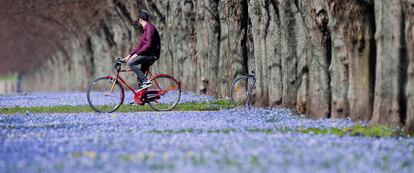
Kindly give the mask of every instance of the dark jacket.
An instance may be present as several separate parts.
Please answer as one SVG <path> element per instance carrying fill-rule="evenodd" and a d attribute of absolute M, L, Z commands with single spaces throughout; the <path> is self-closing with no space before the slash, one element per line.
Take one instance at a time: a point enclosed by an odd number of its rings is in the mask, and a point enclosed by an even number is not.
<path fill-rule="evenodd" d="M 161 44 L 160 41 L 160 37 L 158 32 L 156 28 L 152 24 L 148 22 L 143 29 L 143 33 L 142 33 L 140 38 L 135 47 L 130 53 L 130 55 L 136 54 L 139 55 L 152 56 L 156 56 L 158 59 L 160 55 Z"/>

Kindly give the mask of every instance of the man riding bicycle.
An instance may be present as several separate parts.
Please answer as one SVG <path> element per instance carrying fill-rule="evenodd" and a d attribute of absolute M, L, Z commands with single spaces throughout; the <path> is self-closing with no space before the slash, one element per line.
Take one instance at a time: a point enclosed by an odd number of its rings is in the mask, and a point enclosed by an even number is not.
<path fill-rule="evenodd" d="M 128 66 L 134 71 L 137 76 L 138 80 L 141 81 L 141 85 L 139 89 L 140 90 L 150 87 L 151 85 L 150 81 L 147 80 L 144 72 L 148 70 L 151 65 L 159 58 L 161 46 L 160 37 L 158 32 L 154 25 L 149 22 L 149 15 L 145 12 L 140 12 L 138 16 L 139 17 L 138 22 L 143 27 L 143 31 L 138 42 L 133 50 L 129 53 L 130 54 L 121 60 L 127 62 Z"/>

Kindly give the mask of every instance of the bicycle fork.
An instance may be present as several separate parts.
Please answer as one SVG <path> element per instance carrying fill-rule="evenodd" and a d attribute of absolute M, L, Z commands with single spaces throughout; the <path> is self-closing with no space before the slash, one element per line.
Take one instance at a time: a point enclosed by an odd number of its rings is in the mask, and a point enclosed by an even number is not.
<path fill-rule="evenodd" d="M 108 93 L 108 94 L 112 92 L 113 90 L 118 77 L 117 75 L 115 79 L 113 79 L 113 80 L 111 88 L 109 92 Z"/>

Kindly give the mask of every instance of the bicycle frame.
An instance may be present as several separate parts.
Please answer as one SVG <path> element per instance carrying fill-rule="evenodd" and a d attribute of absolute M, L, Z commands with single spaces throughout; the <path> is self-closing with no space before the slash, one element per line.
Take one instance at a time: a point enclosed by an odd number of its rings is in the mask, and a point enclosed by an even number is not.
<path fill-rule="evenodd" d="M 127 83 L 120 75 L 120 73 L 125 73 L 133 71 L 131 70 L 127 70 L 123 69 L 118 72 L 116 72 L 115 77 L 115 78 L 112 76 L 107 76 L 105 77 L 114 79 L 112 86 L 114 86 L 117 80 L 124 88 L 127 88 L 132 92 L 135 94 L 139 93 L 133 88 L 129 85 Z M 146 74 L 148 73 L 151 77 L 152 79 L 152 74 L 148 71 L 147 70 Z M 110 92 L 112 91 L 113 87 L 112 87 Z M 160 88 L 159 86 L 156 87 Z"/>
<path fill-rule="evenodd" d="M 120 75 L 120 73 L 125 73 L 132 72 L 131 68 L 130 70 L 121 69 L 115 73 L 115 79 L 113 82 L 112 87 L 110 92 L 111 92 L 116 81 L 118 81 L 122 86 L 127 88 L 136 95 L 142 91 L 137 91 L 129 85 L 127 83 Z M 152 80 L 157 77 L 164 76 L 168 76 L 170 75 L 162 74 L 158 74 L 154 76 L 148 69 L 146 72 L 145 70 L 145 75 L 150 77 L 149 80 Z M 159 85 L 157 81 L 154 81 L 155 85 L 159 91 L 161 91 L 162 92 L 158 93 L 160 97 L 166 93 Z M 177 81 L 178 85 L 179 83 L 178 87 L 181 88 L 181 83 Z M 113 80 L 113 76 L 105 76 L 108 78 L 112 78 Z M 145 90 L 146 92 L 146 89 Z"/>

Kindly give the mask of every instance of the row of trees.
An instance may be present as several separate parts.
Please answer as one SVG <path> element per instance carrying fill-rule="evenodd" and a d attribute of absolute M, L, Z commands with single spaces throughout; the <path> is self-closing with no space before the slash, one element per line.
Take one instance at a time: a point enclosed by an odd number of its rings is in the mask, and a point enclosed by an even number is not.
<path fill-rule="evenodd" d="M 232 80 L 239 75 L 255 71 L 257 78 L 258 106 L 288 107 L 315 118 L 339 118 L 350 117 L 355 120 L 362 120 L 394 126 L 404 125 L 412 131 L 414 127 L 413 79 L 414 75 L 413 4 L 412 0 L 385 0 L 381 1 L 367 0 L 265 0 L 186 0 L 182 1 L 170 0 L 113 0 L 104 2 L 102 8 L 105 12 L 102 18 L 96 19 L 89 15 L 87 8 L 78 14 L 85 14 L 66 25 L 76 26 L 85 21 L 97 21 L 98 25 L 78 34 L 74 39 L 67 39 L 61 48 L 54 50 L 51 60 L 46 61 L 42 67 L 23 77 L 22 81 L 27 81 L 27 89 L 37 89 L 58 83 L 54 89 L 81 89 L 92 79 L 98 75 L 106 72 L 112 57 L 125 55 L 133 47 L 140 33 L 134 22 L 139 9 L 151 13 L 151 19 L 159 29 L 162 39 L 162 54 L 160 60 L 153 67 L 160 72 L 169 73 L 180 79 L 186 89 L 218 96 L 227 96 Z M 49 74 L 54 74 L 49 81 L 36 84 L 37 79 L 42 79 Z M 60 70 L 54 67 L 59 64 L 65 64 Z M 65 81 L 58 80 L 63 77 L 69 80 Z"/>

